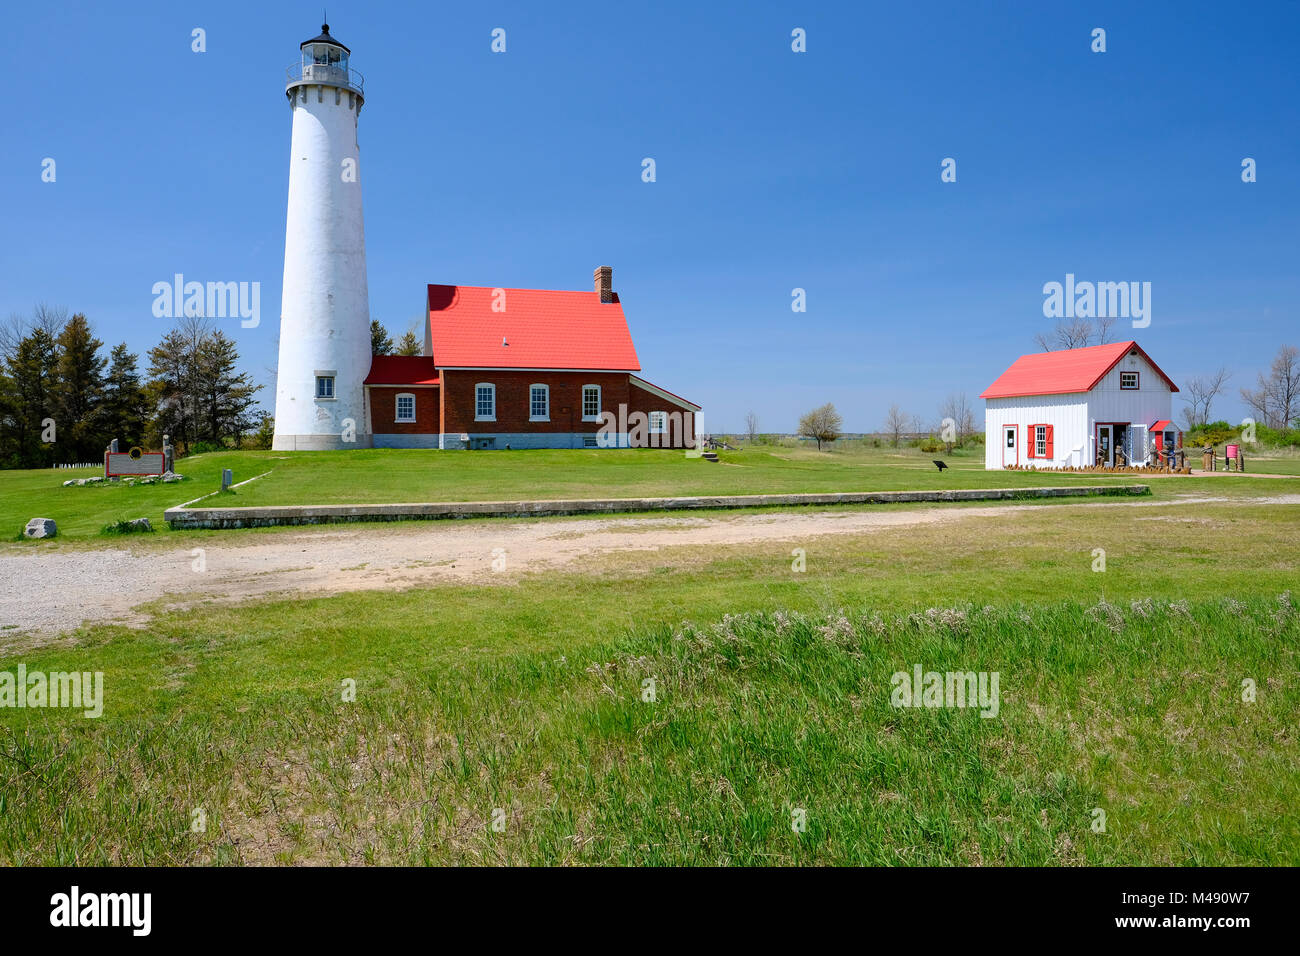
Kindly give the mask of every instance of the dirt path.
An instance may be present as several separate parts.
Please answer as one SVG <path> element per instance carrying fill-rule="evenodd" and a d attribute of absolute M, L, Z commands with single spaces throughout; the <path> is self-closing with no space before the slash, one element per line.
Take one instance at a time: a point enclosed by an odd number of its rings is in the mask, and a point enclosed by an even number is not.
<path fill-rule="evenodd" d="M 130 551 L 101 549 L 0 555 L 0 652 L 18 635 L 51 635 L 91 622 L 141 623 L 148 619 L 132 608 L 165 597 L 183 605 L 205 600 L 245 600 L 277 594 L 324 594 L 373 589 L 402 589 L 460 580 L 484 580 L 568 566 L 602 554 L 660 550 L 667 547 L 740 545 L 937 524 L 1044 508 L 1040 505 L 1001 505 L 980 507 L 870 510 L 804 510 L 775 513 L 740 512 L 730 515 L 642 517 L 587 520 L 554 518 L 532 521 L 437 522 L 355 526 L 340 525 L 255 537 L 230 532 L 197 554 L 188 549 Z M 1166 507 L 1219 502 L 1300 505 L 1300 493 L 1261 498 L 1188 497 L 1174 500 L 1051 505 L 1052 509 Z"/>

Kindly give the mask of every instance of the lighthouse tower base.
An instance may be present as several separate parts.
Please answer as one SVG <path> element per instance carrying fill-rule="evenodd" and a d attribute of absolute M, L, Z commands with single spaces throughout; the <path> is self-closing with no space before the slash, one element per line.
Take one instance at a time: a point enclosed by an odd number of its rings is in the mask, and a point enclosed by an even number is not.
<path fill-rule="evenodd" d="M 298 435 L 275 432 L 272 444 L 272 450 L 281 451 L 319 451 L 368 449 L 373 447 L 373 436 L 369 434 L 358 434 L 355 441 L 347 442 L 334 435 L 306 434 Z"/>

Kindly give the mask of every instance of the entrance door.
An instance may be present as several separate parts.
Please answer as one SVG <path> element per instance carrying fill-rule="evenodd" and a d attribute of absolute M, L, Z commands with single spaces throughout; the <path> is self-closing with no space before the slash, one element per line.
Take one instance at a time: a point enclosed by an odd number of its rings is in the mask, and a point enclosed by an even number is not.
<path fill-rule="evenodd" d="M 1103 465 L 1114 466 L 1114 457 L 1112 424 L 1098 425 L 1098 452 Z"/>
<path fill-rule="evenodd" d="M 1004 427 L 1003 455 L 1002 460 L 1003 467 L 1019 464 L 1017 438 L 1018 426 L 1012 425 Z"/>

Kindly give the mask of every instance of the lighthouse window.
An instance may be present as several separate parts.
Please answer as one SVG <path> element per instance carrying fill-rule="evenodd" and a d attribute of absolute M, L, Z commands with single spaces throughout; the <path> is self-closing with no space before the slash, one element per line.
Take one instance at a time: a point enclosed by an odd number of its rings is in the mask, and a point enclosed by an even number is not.
<path fill-rule="evenodd" d="M 475 394 L 476 396 L 475 415 L 475 421 L 495 421 L 495 385 L 486 383 L 476 384 Z"/>
<path fill-rule="evenodd" d="M 335 377 L 332 375 L 318 375 L 316 378 L 316 398 L 321 399 L 333 399 L 335 396 Z"/>
<path fill-rule="evenodd" d="M 412 423 L 416 421 L 415 398 L 414 394 L 399 394 L 396 398 L 396 422 L 405 422 Z"/>

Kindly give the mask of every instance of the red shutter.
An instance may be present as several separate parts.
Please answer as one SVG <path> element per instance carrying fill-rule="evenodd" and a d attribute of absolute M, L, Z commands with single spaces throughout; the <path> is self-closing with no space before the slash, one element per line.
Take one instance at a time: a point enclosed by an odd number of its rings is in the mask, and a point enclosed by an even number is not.
<path fill-rule="evenodd" d="M 1027 425 L 1026 458 L 1034 458 L 1036 449 L 1034 425 Z"/>
<path fill-rule="evenodd" d="M 1054 458 L 1053 437 L 1053 425 L 1045 425 L 1046 446 L 1045 457 L 1049 459 Z"/>

